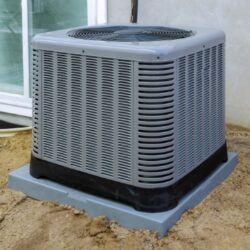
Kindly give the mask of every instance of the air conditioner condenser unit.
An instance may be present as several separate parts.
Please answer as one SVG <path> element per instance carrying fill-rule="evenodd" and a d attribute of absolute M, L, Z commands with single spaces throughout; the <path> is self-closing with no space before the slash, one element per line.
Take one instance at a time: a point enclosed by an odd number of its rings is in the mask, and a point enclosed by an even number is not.
<path fill-rule="evenodd" d="M 131 205 L 137 210 L 153 212 L 165 211 L 176 206 L 182 197 L 201 182 L 216 168 L 227 159 L 227 151 L 225 139 L 225 37 L 223 32 L 212 29 L 194 28 L 182 28 L 132 25 L 120 26 L 106 26 L 84 27 L 41 34 L 36 36 L 33 41 L 33 140 L 32 157 L 30 169 L 31 175 L 37 178 L 47 178 L 84 191 Z"/>

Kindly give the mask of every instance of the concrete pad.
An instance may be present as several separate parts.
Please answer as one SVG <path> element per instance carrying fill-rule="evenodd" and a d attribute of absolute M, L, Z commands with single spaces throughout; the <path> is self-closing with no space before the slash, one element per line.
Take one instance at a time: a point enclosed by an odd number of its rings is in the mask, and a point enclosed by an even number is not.
<path fill-rule="evenodd" d="M 29 165 L 26 165 L 10 173 L 9 176 L 8 187 L 15 190 L 20 191 L 31 197 L 36 199 L 56 202 L 60 204 L 65 204 L 70 205 L 78 209 L 83 210 L 91 216 L 96 216 L 105 215 L 111 220 L 115 221 L 123 227 L 135 229 L 147 229 L 158 232 L 161 237 L 165 235 L 168 229 L 170 229 L 180 218 L 183 212 L 194 207 L 204 199 L 211 191 L 228 177 L 234 169 L 237 163 L 237 155 L 234 153 L 228 153 L 228 162 L 224 163 L 218 168 L 202 183 L 191 191 L 181 199 L 177 207 L 169 211 L 157 213 L 150 213 L 140 212 L 126 205 L 79 191 L 45 179 L 37 179 L 32 177 L 29 173 Z"/>

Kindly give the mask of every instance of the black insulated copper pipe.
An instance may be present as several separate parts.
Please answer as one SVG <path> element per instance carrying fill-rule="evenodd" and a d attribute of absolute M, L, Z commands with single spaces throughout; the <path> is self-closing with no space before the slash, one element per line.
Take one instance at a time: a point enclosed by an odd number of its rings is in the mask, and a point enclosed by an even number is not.
<path fill-rule="evenodd" d="M 131 0 L 131 15 L 130 22 L 133 23 L 137 23 L 138 15 L 138 0 Z"/>

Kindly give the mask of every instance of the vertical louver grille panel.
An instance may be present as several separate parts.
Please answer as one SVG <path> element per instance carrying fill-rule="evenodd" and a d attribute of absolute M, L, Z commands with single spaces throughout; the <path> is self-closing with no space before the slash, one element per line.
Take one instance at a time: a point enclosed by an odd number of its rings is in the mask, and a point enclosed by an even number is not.
<path fill-rule="evenodd" d="M 219 145 L 221 145 L 225 140 L 225 108 L 224 110 L 225 102 L 225 74 L 224 65 L 225 55 L 224 48 L 224 44 L 220 44 L 218 47 L 217 56 L 217 83 L 217 102 L 218 100 L 217 113 L 218 118 L 217 121 L 217 126 L 222 130 L 217 130 L 217 136 L 216 134 L 218 146 Z"/>
<path fill-rule="evenodd" d="M 195 71 L 196 67 L 195 62 L 195 55 L 193 54 L 188 56 L 187 60 L 188 64 L 187 79 L 188 86 L 187 91 L 187 99 L 186 114 L 188 115 L 187 124 L 187 129 L 188 127 L 187 134 L 187 143 L 188 141 L 187 153 L 189 156 L 189 165 L 190 167 L 194 166 L 195 162 L 195 151 L 194 153 L 195 147 L 195 118 L 195 89 L 195 84 L 196 86 L 195 77 Z"/>
<path fill-rule="evenodd" d="M 189 172 L 216 151 L 220 147 L 222 146 L 225 140 L 224 129 L 224 57 L 223 46 L 222 44 L 178 59 L 178 119 L 178 151 L 177 155 L 178 159 L 178 169 L 177 173 L 179 178 Z"/>
<path fill-rule="evenodd" d="M 56 65 L 56 57 L 55 59 L 56 54 L 48 51 L 43 51 L 43 60 L 42 64 L 43 72 L 42 77 L 43 81 L 42 86 L 42 153 L 44 159 L 54 159 L 54 155 L 56 140 L 55 135 L 56 131 L 55 124 L 55 119 L 56 113 L 54 109 L 56 102 L 55 96 L 56 90 L 56 83 L 55 74 L 57 66 Z"/>
<path fill-rule="evenodd" d="M 86 60 L 86 169 L 92 172 L 97 172 L 98 162 L 98 105 L 98 78 L 97 57 L 87 57 Z"/>
<path fill-rule="evenodd" d="M 39 76 L 40 73 L 39 68 L 39 63 L 40 59 L 39 55 L 39 51 L 35 50 L 33 50 L 33 56 L 32 60 L 33 66 L 33 72 L 32 79 L 33 83 L 32 88 L 32 96 L 33 96 L 32 100 L 33 110 L 32 115 L 33 119 L 32 122 L 33 130 L 32 135 L 33 147 L 33 154 L 36 156 L 40 156 L 40 131 L 39 133 L 40 125 L 40 118 L 39 120 L 40 112 L 40 106 L 39 104 L 41 96 L 40 95 Z"/>
<path fill-rule="evenodd" d="M 133 110 L 132 104 L 133 92 L 132 94 L 133 78 L 132 79 L 133 71 L 133 62 L 127 61 L 119 60 L 118 65 L 118 96 L 115 98 L 118 98 L 118 125 L 117 123 L 118 131 L 118 143 L 117 148 L 118 152 L 117 153 L 118 157 L 117 162 L 118 160 L 118 170 L 117 174 L 119 179 L 130 180 L 132 177 L 132 154 L 131 145 L 133 129 L 132 126 L 132 115 L 131 111 Z"/>
<path fill-rule="evenodd" d="M 56 94 L 54 98 L 56 107 L 56 112 L 55 116 L 56 120 L 56 160 L 60 163 L 67 164 L 68 156 L 67 151 L 68 153 L 69 148 L 68 144 L 67 135 L 69 132 L 67 128 L 68 120 L 67 114 L 69 113 L 67 102 L 67 91 L 68 73 L 67 54 L 63 53 L 57 53 L 56 57 L 57 63 L 57 74 L 55 75 L 56 81 Z"/>
<path fill-rule="evenodd" d="M 203 127 L 203 111 L 204 113 L 203 106 L 203 101 L 204 101 L 202 93 L 203 93 L 203 64 L 203 52 L 201 51 L 196 54 L 196 71 L 195 102 L 195 107 L 200 107 L 193 111 L 196 112 L 195 137 L 195 149 L 194 149 L 196 153 L 195 156 L 195 162 L 202 162 L 203 158 L 203 150 L 202 152 L 203 144 L 205 139 L 205 133 Z"/>
<path fill-rule="evenodd" d="M 207 155 L 210 151 L 210 133 L 209 129 L 210 127 L 209 125 L 210 121 L 209 117 L 210 102 L 211 104 L 210 95 L 210 80 L 211 70 L 210 66 L 211 64 L 210 49 L 206 49 L 203 53 L 204 53 L 204 78 L 203 82 L 204 88 L 203 86 L 204 91 L 202 95 L 203 95 L 204 105 L 203 104 L 204 109 L 204 113 L 206 110 L 207 114 L 205 116 L 204 114 L 203 123 L 203 128 L 207 128 L 207 131 L 203 130 L 205 131 L 204 134 L 205 139 L 203 143 L 203 158 L 206 158 Z"/>
<path fill-rule="evenodd" d="M 174 71 L 175 64 L 172 60 L 168 62 L 156 63 L 139 63 L 138 80 L 138 121 L 138 157 L 139 163 L 138 178 L 139 183 L 150 185 L 166 183 L 174 179 L 174 166 L 174 85 L 175 74 Z"/>
<path fill-rule="evenodd" d="M 102 91 L 101 89 L 102 95 L 102 111 L 101 109 L 102 117 L 101 121 L 102 123 L 102 156 L 101 160 L 102 166 L 102 174 L 109 176 L 114 176 L 114 163 L 115 155 L 114 149 L 115 145 L 114 130 L 115 132 L 114 115 L 114 106 L 115 108 L 114 99 L 114 93 L 115 89 L 114 82 L 114 59 L 102 59 Z"/>
<path fill-rule="evenodd" d="M 133 131 L 132 126 L 132 105 L 133 95 L 132 91 L 133 71 L 133 63 L 130 61 L 94 57 L 47 51 L 43 51 L 42 64 L 43 69 L 42 82 L 42 134 L 42 158 L 60 165 L 73 168 L 100 176 L 106 177 L 128 183 L 132 183 L 132 135 Z"/>
<path fill-rule="evenodd" d="M 69 92 L 71 99 L 69 98 L 70 103 L 68 103 L 70 112 L 68 114 L 70 122 L 68 124 L 71 136 L 70 155 L 70 164 L 74 167 L 78 168 L 83 166 L 83 145 L 84 141 L 83 134 L 84 133 L 83 128 L 83 88 L 83 57 L 78 55 L 72 55 L 70 59 L 71 71 L 70 76 L 71 78 L 70 82 L 72 83 L 68 86 Z"/>
<path fill-rule="evenodd" d="M 186 73 L 187 61 L 186 57 L 183 57 L 179 59 L 179 67 L 178 90 L 178 123 L 177 128 L 178 126 L 178 135 L 177 133 L 178 139 L 178 166 L 177 173 L 179 177 L 185 173 L 185 165 L 186 147 L 185 143 L 186 139 L 186 116 L 187 118 L 186 111 L 186 107 L 187 97 L 186 88 L 187 82 Z"/>

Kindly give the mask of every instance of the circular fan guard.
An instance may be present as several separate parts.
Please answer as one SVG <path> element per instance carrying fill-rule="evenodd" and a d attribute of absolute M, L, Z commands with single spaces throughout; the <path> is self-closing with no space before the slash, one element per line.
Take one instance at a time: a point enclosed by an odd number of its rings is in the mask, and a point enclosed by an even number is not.
<path fill-rule="evenodd" d="M 75 38 L 87 40 L 111 41 L 124 42 L 136 42 L 151 41 L 172 40 L 185 38 L 189 37 L 193 35 L 192 31 L 167 27 L 153 26 L 110 26 L 106 27 L 86 28 L 73 30 L 68 32 L 68 36 Z"/>

